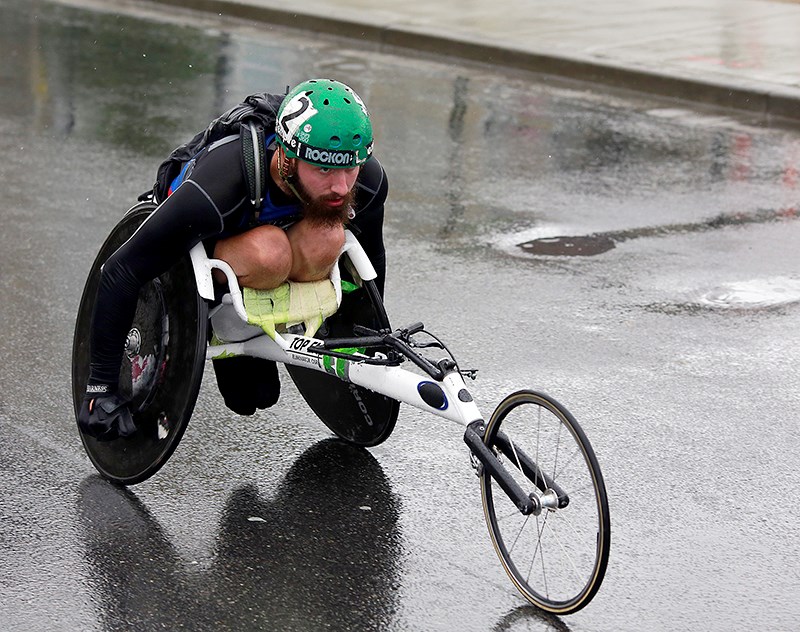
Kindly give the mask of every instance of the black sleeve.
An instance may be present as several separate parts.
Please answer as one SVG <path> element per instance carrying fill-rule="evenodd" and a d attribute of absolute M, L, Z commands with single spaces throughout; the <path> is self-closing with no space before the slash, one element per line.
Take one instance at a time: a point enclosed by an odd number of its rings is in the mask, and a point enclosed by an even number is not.
<path fill-rule="evenodd" d="M 372 157 L 361 169 L 356 186 L 356 216 L 350 223 L 355 228 L 354 232 L 376 270 L 377 274 L 376 284 L 382 296 L 384 290 L 386 262 L 383 234 L 384 207 L 388 192 L 388 182 L 386 174 L 382 166 L 376 158 Z"/>
<path fill-rule="evenodd" d="M 148 217 L 131 238 L 109 257 L 103 266 L 93 313 L 90 344 L 91 356 L 89 383 L 116 386 L 126 338 L 135 312 L 140 288 L 149 281 L 168 270 L 196 244 L 240 223 L 243 213 L 249 210 L 241 167 L 239 142 L 230 142 L 198 157 L 190 177 Z"/>

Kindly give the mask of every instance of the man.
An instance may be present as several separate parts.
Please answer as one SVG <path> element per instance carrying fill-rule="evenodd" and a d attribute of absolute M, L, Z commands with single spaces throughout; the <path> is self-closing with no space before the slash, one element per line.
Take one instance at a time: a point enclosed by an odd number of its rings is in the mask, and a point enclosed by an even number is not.
<path fill-rule="evenodd" d="M 316 79 L 300 83 L 285 96 L 277 113 L 275 130 L 266 130 L 267 190 L 260 208 L 252 207 L 242 159 L 242 144 L 237 134 L 211 144 L 185 165 L 170 188 L 170 193 L 127 242 L 104 263 L 92 320 L 90 373 L 85 397 L 77 420 L 83 432 L 100 440 L 110 440 L 136 432 L 127 404 L 116 392 L 124 345 L 135 311 L 140 287 L 169 269 L 201 240 L 209 252 L 231 265 L 241 285 L 259 289 L 271 289 L 286 281 L 314 281 L 328 277 L 344 242 L 344 223 L 352 226 L 378 273 L 378 287 L 382 292 L 385 263 L 382 229 L 384 206 L 388 185 L 381 164 L 372 156 L 373 138 L 370 116 L 360 97 L 347 86 L 334 80 Z M 218 385 L 227 406 L 239 414 L 249 415 L 276 402 L 280 391 L 276 363 L 250 356 L 213 361 Z"/>

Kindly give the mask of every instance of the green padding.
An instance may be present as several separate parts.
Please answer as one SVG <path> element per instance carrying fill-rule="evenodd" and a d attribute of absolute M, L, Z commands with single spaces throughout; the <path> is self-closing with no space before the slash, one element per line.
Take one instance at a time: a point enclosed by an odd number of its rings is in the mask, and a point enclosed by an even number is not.
<path fill-rule="evenodd" d="M 304 324 L 306 336 L 313 336 L 327 317 L 335 313 L 338 308 L 336 293 L 331 280 L 303 283 L 287 282 L 272 290 L 257 290 L 250 288 L 244 288 L 243 297 L 249 323 L 259 326 L 274 340 L 276 334 L 275 329 L 276 325 L 283 324 L 287 325 Z"/>
<path fill-rule="evenodd" d="M 343 279 L 341 281 L 341 285 L 343 293 L 348 294 L 359 289 L 359 286 Z"/>

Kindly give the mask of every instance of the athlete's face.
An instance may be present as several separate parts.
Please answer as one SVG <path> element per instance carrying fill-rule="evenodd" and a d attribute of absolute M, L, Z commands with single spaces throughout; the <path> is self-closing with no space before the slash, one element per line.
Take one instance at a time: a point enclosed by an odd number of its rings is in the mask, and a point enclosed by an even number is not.
<path fill-rule="evenodd" d="M 312 165 L 300 160 L 296 160 L 297 176 L 310 198 L 315 199 L 319 198 L 325 201 L 329 207 L 337 207 L 341 205 L 344 197 L 350 192 L 355 184 L 359 171 L 359 167 L 340 169 L 342 168 L 333 169 Z"/>
<path fill-rule="evenodd" d="M 297 159 L 296 164 L 296 173 L 300 190 L 306 201 L 306 210 L 305 215 L 311 219 L 342 221 L 346 219 L 353 200 L 353 188 L 359 173 L 360 167 L 340 169 L 333 169 L 312 165 Z"/>

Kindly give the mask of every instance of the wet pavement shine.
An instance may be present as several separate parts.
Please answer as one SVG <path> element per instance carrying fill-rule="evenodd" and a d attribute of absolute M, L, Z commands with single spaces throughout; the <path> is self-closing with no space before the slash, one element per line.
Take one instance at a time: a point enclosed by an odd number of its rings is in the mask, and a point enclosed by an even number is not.
<path fill-rule="evenodd" d="M 152 0 L 168 7 L 199 9 L 220 17 L 237 17 L 258 25 L 277 25 L 346 36 L 390 50 L 394 48 L 470 60 L 559 77 L 565 77 L 691 101 L 718 105 L 754 113 L 764 120 L 800 118 L 800 75 L 796 66 L 800 54 L 800 4 L 795 0 L 703 0 L 681 3 L 664 0 L 606 0 L 588 5 L 580 0 L 562 0 L 556 3 L 531 0 L 508 0 L 500 6 L 487 0 L 410 0 L 400 3 L 385 0 L 296 0 L 289 5 L 278 0 Z"/>
<path fill-rule="evenodd" d="M 0 628 L 14 632 L 62 630 L 578 630 L 792 630 L 798 617 L 800 530 L 796 519 L 799 352 L 800 134 L 790 125 L 767 125 L 760 114 L 717 109 L 445 58 L 400 55 L 351 39 L 260 26 L 205 14 L 168 14 L 154 4 L 131 4 L 108 10 L 57 3 L 0 0 L 0 56 L 13 62 L 0 66 L 0 218 L 0 329 L 3 333 L 0 391 Z M 85 276 L 106 234 L 148 186 L 163 155 L 245 95 L 321 75 L 334 75 L 356 88 L 374 113 L 378 155 L 389 173 L 391 190 L 385 228 L 389 263 L 386 304 L 395 326 L 421 320 L 448 343 L 463 367 L 480 369 L 470 390 L 486 416 L 505 394 L 525 387 L 548 392 L 573 412 L 592 442 L 608 485 L 613 531 L 610 563 L 604 584 L 591 604 L 572 617 L 547 617 L 526 605 L 502 571 L 483 522 L 479 489 L 459 428 L 405 407 L 388 442 L 366 451 L 334 442 L 285 377 L 280 403 L 250 419 L 227 411 L 208 370 L 190 426 L 175 454 L 155 477 L 125 490 L 99 479 L 82 449 L 72 413 L 70 371 L 74 320 Z"/>

